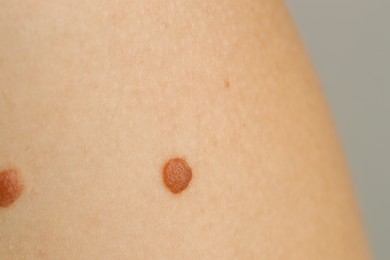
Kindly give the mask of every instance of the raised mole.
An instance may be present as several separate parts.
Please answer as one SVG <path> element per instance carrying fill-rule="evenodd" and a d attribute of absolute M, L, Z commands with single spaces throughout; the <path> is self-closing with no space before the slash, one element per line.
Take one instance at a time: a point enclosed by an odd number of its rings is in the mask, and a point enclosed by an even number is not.
<path fill-rule="evenodd" d="M 13 203 L 19 198 L 22 193 L 23 189 L 23 186 L 20 175 L 16 169 L 7 169 L 5 170 L 0 170 L 0 206 L 1 208 L 5 208 L 9 206 Z"/>
<path fill-rule="evenodd" d="M 168 160 L 163 168 L 163 180 L 168 189 L 173 193 L 179 193 L 186 189 L 190 182 L 192 178 L 192 170 L 188 164 L 184 159 L 180 158 L 173 158 Z"/>

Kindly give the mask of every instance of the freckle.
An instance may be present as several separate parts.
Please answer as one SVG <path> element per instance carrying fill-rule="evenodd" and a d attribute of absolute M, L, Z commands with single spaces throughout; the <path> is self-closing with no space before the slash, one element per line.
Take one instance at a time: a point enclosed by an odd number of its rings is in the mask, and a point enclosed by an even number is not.
<path fill-rule="evenodd" d="M 163 180 L 168 189 L 173 193 L 179 193 L 186 189 L 190 182 L 192 178 L 192 171 L 188 164 L 184 159 L 180 158 L 173 158 L 168 160 L 165 165 L 163 169 Z"/>
<path fill-rule="evenodd" d="M 230 84 L 229 80 L 226 79 L 224 83 L 225 88 L 230 88 Z"/>
<path fill-rule="evenodd" d="M 23 188 L 22 182 L 19 174 L 17 170 L 13 169 L 5 169 L 7 170 L 0 171 L 0 207 L 5 208 L 9 206 L 17 200 L 20 196 L 22 194 Z"/>

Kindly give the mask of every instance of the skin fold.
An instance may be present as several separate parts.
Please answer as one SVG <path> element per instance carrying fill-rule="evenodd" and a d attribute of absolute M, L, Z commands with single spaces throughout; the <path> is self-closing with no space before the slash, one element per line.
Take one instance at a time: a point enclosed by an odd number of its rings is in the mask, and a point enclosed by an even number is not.
<path fill-rule="evenodd" d="M 181 1 L 177 0 L 93 1 L 80 0 L 26 1 L 1 1 L 0 8 L 0 142 L 0 170 L 16 166 L 24 184 L 23 194 L 9 207 L 0 209 L 0 259 L 368 259 L 369 255 L 345 160 L 317 79 L 296 30 L 282 0 L 252 0 Z M 172 194 L 164 185 L 161 169 L 169 158 L 184 158 L 193 171 L 190 185 L 181 194 Z"/>

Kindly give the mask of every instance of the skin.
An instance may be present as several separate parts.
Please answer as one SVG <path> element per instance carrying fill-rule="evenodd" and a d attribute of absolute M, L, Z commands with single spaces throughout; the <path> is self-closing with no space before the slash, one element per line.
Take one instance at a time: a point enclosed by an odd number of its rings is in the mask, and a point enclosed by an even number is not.
<path fill-rule="evenodd" d="M 8 208 L 0 210 L 0 259 L 193 259 L 368 259 L 369 256 L 344 157 L 317 79 L 289 15 L 282 2 L 277 0 L 157 1 L 94 1 L 74 0 L 32 1 L 2 1 L 0 9 L 0 35 L 5 35 L 0 42 L 0 170 L 14 164 L 19 169 L 25 184 L 23 195 Z M 160 174 L 166 159 L 176 156 L 187 158 L 193 173 L 191 183 L 185 191 L 174 197 L 165 186 Z"/>

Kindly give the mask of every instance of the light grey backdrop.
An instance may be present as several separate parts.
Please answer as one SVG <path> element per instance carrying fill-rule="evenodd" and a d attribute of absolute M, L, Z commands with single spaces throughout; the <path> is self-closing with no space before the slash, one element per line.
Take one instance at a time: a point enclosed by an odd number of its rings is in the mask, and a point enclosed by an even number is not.
<path fill-rule="evenodd" d="M 334 116 L 349 162 L 372 250 L 375 259 L 390 259 L 390 82 L 390 0 L 286 0 L 319 75 Z"/>

